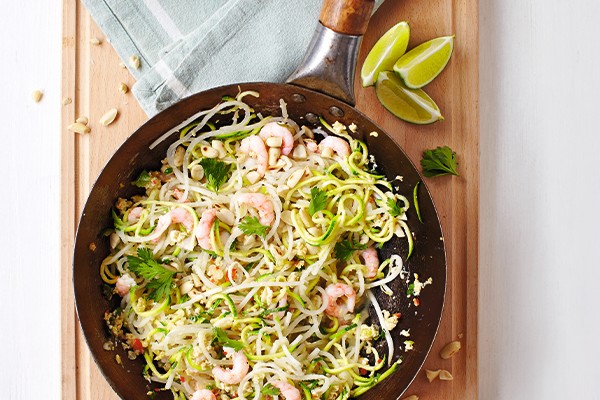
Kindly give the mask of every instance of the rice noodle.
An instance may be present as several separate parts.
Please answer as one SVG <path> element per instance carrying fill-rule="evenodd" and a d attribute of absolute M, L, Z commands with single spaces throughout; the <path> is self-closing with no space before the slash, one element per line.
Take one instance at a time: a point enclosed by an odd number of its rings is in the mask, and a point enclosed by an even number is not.
<path fill-rule="evenodd" d="M 125 329 L 119 338 L 126 341 L 141 340 L 150 378 L 173 392 L 176 399 L 189 398 L 197 388 L 212 387 L 228 398 L 260 398 L 264 385 L 275 380 L 293 382 L 298 391 L 309 384 L 312 395 L 332 398 L 359 395 L 380 381 L 383 363 L 365 361 L 368 351 L 377 354 L 372 345 L 374 337 L 362 333 L 373 331 L 367 310 L 352 310 L 347 303 L 350 297 L 359 305 L 365 296 L 374 309 L 388 346 L 387 361 L 390 366 L 395 349 L 382 309 L 370 289 L 377 287 L 390 292 L 389 284 L 405 274 L 400 254 L 369 266 L 359 250 L 385 243 L 394 235 L 409 235 L 405 214 L 391 215 L 389 201 L 396 199 L 407 208 L 407 198 L 393 193 L 391 183 L 372 173 L 366 146 L 336 125 L 336 133 L 326 125 L 310 130 L 290 119 L 284 99 L 280 100 L 281 116 L 262 116 L 243 100 L 248 96 L 259 97 L 258 92 L 246 91 L 192 116 L 164 134 L 151 145 L 151 149 L 170 139 L 162 169 L 139 177 L 146 193 L 130 200 L 120 199 L 114 210 L 115 232 L 120 242 L 102 264 L 101 276 L 108 284 L 120 286 L 134 278 L 135 284 L 121 302 L 122 313 L 110 312 L 107 321 L 120 319 Z M 303 149 L 283 157 L 274 140 L 247 141 L 254 146 L 242 153 L 242 139 L 256 134 L 268 123 L 279 123 L 280 135 Z M 227 346 L 243 352 L 249 363 L 249 373 L 240 375 L 237 383 L 223 384 L 215 367 L 231 368 L 233 360 L 223 352 Z M 349 156 L 332 151 L 330 155 L 310 144 L 314 133 L 338 137 L 341 150 L 348 145 Z M 364 368 L 368 371 L 358 384 L 354 381 Z"/>

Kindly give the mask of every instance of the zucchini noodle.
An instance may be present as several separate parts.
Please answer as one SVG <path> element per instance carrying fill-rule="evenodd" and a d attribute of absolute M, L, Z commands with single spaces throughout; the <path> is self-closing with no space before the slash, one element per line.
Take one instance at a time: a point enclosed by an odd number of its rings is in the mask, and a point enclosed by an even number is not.
<path fill-rule="evenodd" d="M 159 138 L 150 148 L 173 138 L 160 170 L 142 173 L 135 183 L 141 194 L 117 201 L 113 212 L 114 228 L 110 233 L 111 254 L 101 263 L 100 276 L 112 292 L 122 296 L 120 307 L 104 315 L 111 332 L 133 358 L 143 356 L 146 378 L 172 392 L 175 399 L 190 399 L 199 391 L 213 399 L 260 399 L 267 395 L 288 397 L 290 389 L 303 398 L 343 399 L 362 394 L 393 372 L 403 358 L 395 356 L 391 332 L 400 316 L 381 309 L 371 290 L 378 287 L 386 293 L 392 292 L 388 284 L 398 278 L 406 280 L 402 257 L 398 254 L 380 262 L 375 249 L 396 236 L 406 239 L 412 253 L 413 239 L 407 220 L 408 199 L 393 192 L 391 183 L 372 171 L 367 145 L 353 136 L 338 122 L 312 130 L 289 119 L 284 100 L 280 100 L 281 116 L 260 116 L 244 100 L 244 96 L 260 96 L 252 91 L 225 98 L 211 110 L 202 110 Z M 387 355 L 381 359 L 373 343 L 383 336 L 387 343 Z M 370 321 L 368 309 L 372 304 L 378 320 Z M 315 132 L 327 138 L 319 144 L 314 138 Z M 276 387 L 287 384 L 285 394 Z"/>

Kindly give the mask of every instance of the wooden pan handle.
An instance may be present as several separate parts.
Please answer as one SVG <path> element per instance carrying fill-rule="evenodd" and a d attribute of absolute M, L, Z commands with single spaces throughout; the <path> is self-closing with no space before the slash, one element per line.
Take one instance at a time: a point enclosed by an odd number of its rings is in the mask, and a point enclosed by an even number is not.
<path fill-rule="evenodd" d="M 324 0 L 320 16 L 320 22 L 328 28 L 336 32 L 351 35 L 361 36 L 366 32 L 369 20 L 373 11 L 375 0 Z"/>

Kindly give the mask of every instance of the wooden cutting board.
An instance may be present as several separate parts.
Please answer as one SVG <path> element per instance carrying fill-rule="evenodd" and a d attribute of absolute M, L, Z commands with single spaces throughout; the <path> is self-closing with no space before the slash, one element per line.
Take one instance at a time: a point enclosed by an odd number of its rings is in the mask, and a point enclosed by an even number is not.
<path fill-rule="evenodd" d="M 447 68 L 426 90 L 436 100 L 446 120 L 429 126 L 414 126 L 398 120 L 380 106 L 372 88 L 361 88 L 357 77 L 357 107 L 393 136 L 417 166 L 423 150 L 448 145 L 458 153 L 460 177 L 444 177 L 427 180 L 442 222 L 448 262 L 448 281 L 444 313 L 439 331 L 431 353 L 425 364 L 426 369 L 447 369 L 454 377 L 453 381 L 436 381 L 429 383 L 422 371 L 403 397 L 416 393 L 420 399 L 447 399 L 460 400 L 477 398 L 477 343 L 479 142 L 478 93 L 478 0 L 388 0 L 381 7 L 370 22 L 359 60 L 361 66 L 368 50 L 383 33 L 398 21 L 407 20 L 411 27 L 411 46 L 438 36 L 456 34 L 455 52 Z M 74 305 L 71 271 L 72 250 L 77 222 L 85 200 L 96 177 L 105 163 L 121 143 L 147 118 L 131 93 L 123 94 L 118 88 L 121 81 L 132 87 L 134 80 L 128 71 L 119 66 L 120 59 L 78 0 L 63 0 L 63 97 L 72 99 L 71 103 L 63 107 L 62 118 L 62 320 L 62 398 L 84 400 L 117 398 L 93 362 L 79 327 Z M 67 131 L 66 126 L 80 116 L 88 116 L 91 133 L 83 136 Z M 462 341 L 462 350 L 450 360 L 442 360 L 438 354 L 445 344 L 454 340 Z M 97 122 L 107 110 L 117 107 L 119 111 L 119 118 L 107 128 Z M 92 37 L 104 39 L 100 46 L 89 43 Z"/>

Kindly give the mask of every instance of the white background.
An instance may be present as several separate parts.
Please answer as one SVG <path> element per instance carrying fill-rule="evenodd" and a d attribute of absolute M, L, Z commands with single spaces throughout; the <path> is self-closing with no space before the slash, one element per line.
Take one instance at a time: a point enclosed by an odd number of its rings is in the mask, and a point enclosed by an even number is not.
<path fill-rule="evenodd" d="M 600 60 L 600 2 L 596 0 L 481 0 L 480 13 L 481 151 L 479 357 L 480 399 L 600 399 L 600 130 L 599 126 Z M 0 391 L 2 399 L 60 399 L 60 347 L 59 222 L 61 19 L 61 0 L 1 0 L 0 47 L 0 109 L 2 200 L 0 211 L 0 292 L 2 296 L 0 339 L 3 361 L 0 365 Z M 45 92 L 43 101 L 36 105 L 29 95 L 37 88 Z"/>

